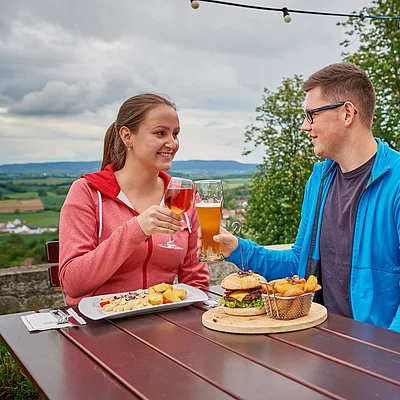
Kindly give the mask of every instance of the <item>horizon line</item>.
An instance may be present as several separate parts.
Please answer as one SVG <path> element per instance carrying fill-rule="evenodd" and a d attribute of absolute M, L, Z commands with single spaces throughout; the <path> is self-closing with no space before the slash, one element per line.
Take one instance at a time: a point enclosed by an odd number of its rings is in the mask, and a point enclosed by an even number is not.
<path fill-rule="evenodd" d="M 101 160 L 82 161 L 78 161 L 74 160 L 76 161 L 54 161 L 34 162 L 30 162 L 12 163 L 0 164 L 0 167 L 7 166 L 19 165 L 36 164 L 42 164 L 63 163 L 92 163 L 96 162 L 101 164 Z M 177 162 L 191 162 L 195 161 L 220 162 L 235 162 L 240 164 L 244 164 L 259 165 L 258 163 L 246 163 L 239 161 L 237 161 L 232 159 L 228 160 L 214 159 L 207 160 L 209 159 L 190 159 L 186 160 L 173 160 L 172 163 Z"/>

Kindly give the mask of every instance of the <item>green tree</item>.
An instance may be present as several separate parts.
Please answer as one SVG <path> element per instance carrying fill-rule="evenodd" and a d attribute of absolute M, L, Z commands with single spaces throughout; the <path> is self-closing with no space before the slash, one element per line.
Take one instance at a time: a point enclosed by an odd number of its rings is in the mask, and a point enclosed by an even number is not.
<path fill-rule="evenodd" d="M 303 107 L 304 95 L 301 91 L 302 79 L 299 75 L 295 75 L 293 79 L 285 78 L 275 93 L 264 88 L 263 104 L 256 109 L 258 115 L 256 119 L 258 123 L 247 127 L 245 134 L 245 143 L 253 142 L 256 147 L 262 145 L 266 151 L 263 163 L 258 166 L 259 171 L 254 174 L 250 187 L 249 205 L 245 215 L 244 230 L 247 236 L 263 245 L 282 243 L 289 243 L 294 241 L 299 224 L 305 183 L 309 176 L 316 158 L 307 135 L 301 132 L 300 128 L 304 120 Z M 252 150 L 248 150 L 243 153 L 247 154 Z"/>
<path fill-rule="evenodd" d="M 343 52 L 344 59 L 354 63 L 367 72 L 376 89 L 377 104 L 373 126 L 373 135 L 384 140 L 393 148 L 400 150 L 400 133 L 399 129 L 400 123 L 400 19 L 369 19 L 350 18 L 347 22 L 340 24 L 346 28 L 345 33 L 351 37 L 340 44 L 347 50 L 353 43 L 355 38 L 359 38 L 360 44 L 359 49 L 353 54 Z M 361 12 L 365 15 L 383 16 L 388 15 L 400 15 L 400 0 L 372 0 L 372 7 L 364 7 Z"/>
<path fill-rule="evenodd" d="M 41 188 L 37 191 L 39 197 L 46 197 L 47 195 L 47 193 L 45 189 Z"/>

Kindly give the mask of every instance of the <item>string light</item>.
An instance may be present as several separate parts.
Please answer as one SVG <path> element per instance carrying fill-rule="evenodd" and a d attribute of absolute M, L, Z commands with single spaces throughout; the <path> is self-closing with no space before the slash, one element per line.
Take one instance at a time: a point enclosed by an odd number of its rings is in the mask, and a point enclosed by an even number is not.
<path fill-rule="evenodd" d="M 291 16 L 289 12 L 293 14 L 295 13 L 302 14 L 314 15 L 333 16 L 338 17 L 359 18 L 363 21 L 366 19 L 400 19 L 400 15 L 366 15 L 362 13 L 341 13 L 325 12 L 305 10 L 289 9 L 286 7 L 281 8 L 269 7 L 258 6 L 246 4 L 227 2 L 228 1 L 210 0 L 190 0 L 193 9 L 199 9 L 199 2 L 212 3 L 223 5 L 245 8 L 255 9 L 269 11 L 278 11 L 283 13 L 283 18 L 286 23 L 291 22 Z"/>
<path fill-rule="evenodd" d="M 286 7 L 284 7 L 283 9 L 282 7 L 283 15 L 284 22 L 289 23 L 291 22 L 291 16 L 290 16 L 288 11 Z"/>

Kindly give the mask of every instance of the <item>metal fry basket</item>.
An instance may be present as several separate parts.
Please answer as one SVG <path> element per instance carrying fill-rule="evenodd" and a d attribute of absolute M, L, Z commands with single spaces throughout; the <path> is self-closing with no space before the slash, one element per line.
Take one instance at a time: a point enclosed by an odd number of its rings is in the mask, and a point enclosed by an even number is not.
<path fill-rule="evenodd" d="M 289 320 L 299 318 L 307 315 L 310 311 L 314 295 L 314 292 L 306 293 L 298 296 L 288 297 L 276 296 L 275 294 L 274 285 L 268 283 L 267 288 L 268 290 L 266 294 L 262 294 L 263 299 L 267 314 L 272 318 L 284 320 Z"/>

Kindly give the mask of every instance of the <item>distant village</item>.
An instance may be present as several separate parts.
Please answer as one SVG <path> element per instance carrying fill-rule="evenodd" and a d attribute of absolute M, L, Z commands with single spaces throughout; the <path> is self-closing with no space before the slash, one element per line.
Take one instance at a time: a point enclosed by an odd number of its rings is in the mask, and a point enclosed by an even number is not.
<path fill-rule="evenodd" d="M 222 212 L 221 227 L 222 225 L 225 229 L 227 226 L 229 221 L 230 224 L 231 222 L 236 221 L 243 222 L 244 218 L 245 211 L 249 203 L 245 200 L 237 200 L 237 208 L 234 210 L 229 210 L 223 209 Z"/>
<path fill-rule="evenodd" d="M 19 219 L 15 219 L 14 221 L 10 221 L 6 223 L 0 223 L 0 233 L 19 234 L 41 234 L 45 232 L 56 232 L 58 227 L 42 228 L 35 226 L 28 226 L 22 223 Z"/>

